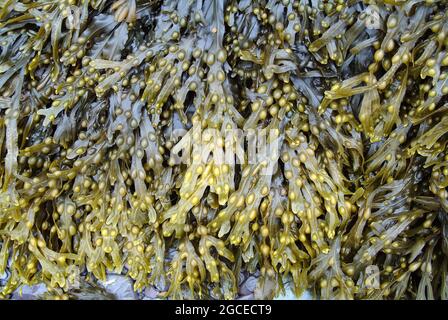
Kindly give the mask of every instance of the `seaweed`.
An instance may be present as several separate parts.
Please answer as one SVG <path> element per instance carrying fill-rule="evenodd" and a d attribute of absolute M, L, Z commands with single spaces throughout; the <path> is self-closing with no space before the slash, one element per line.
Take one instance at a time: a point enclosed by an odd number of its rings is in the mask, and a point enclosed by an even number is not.
<path fill-rule="evenodd" d="M 448 1 L 236 0 L 99 0 L 6 1 L 0 10 L 0 275 L 7 270 L 8 279 L 0 285 L 0 298 L 9 298 L 20 286 L 44 283 L 49 290 L 44 299 L 74 299 L 95 295 L 95 280 L 105 280 L 109 273 L 121 273 L 133 279 L 135 292 L 156 285 L 162 298 L 237 298 L 239 271 L 260 274 L 255 294 L 256 298 L 274 298 L 289 281 L 296 296 L 309 289 L 320 299 L 447 299 L 448 127 Z M 112 298 L 106 292 L 97 297 Z"/>

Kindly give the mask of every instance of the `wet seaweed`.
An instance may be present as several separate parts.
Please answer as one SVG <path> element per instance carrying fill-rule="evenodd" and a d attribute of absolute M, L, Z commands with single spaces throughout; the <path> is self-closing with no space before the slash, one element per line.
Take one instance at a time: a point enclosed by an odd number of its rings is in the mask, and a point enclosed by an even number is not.
<path fill-rule="evenodd" d="M 273 298 L 289 280 L 297 296 L 309 289 L 320 299 L 448 299 L 448 275 L 448 152 L 448 19 L 447 0 L 380 1 L 300 0 L 221 1 L 217 0 L 64 0 L 28 1 L 7 0 L 0 7 L 0 274 L 7 272 L 8 278 L 0 288 L 0 298 L 6 298 L 23 285 L 46 284 L 49 298 L 79 298 L 78 282 L 85 275 L 103 281 L 109 273 L 122 273 L 133 279 L 136 292 L 157 285 L 165 298 L 235 298 L 238 292 L 238 271 L 261 272 L 256 297 Z M 262 136 L 252 151 L 251 135 Z M 246 134 L 246 143 L 228 132 Z M 257 161 L 249 161 L 255 152 Z"/>

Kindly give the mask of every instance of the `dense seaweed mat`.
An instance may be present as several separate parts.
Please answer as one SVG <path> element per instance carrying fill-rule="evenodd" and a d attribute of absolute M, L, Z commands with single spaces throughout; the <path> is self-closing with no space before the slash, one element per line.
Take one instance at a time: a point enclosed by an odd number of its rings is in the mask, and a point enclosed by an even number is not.
<path fill-rule="evenodd" d="M 108 273 L 123 273 L 133 279 L 136 292 L 152 284 L 164 289 L 164 298 L 233 298 L 237 295 L 239 271 L 261 272 L 256 296 L 271 298 L 289 280 L 297 295 L 308 289 L 321 299 L 448 299 L 448 137 L 448 1 L 428 0 L 347 1 L 311 0 L 222 1 L 218 0 L 141 1 L 131 0 L 64 0 L 28 1 L 0 0 L 0 273 L 8 276 L 0 287 L 0 297 L 6 298 L 23 284 L 46 283 L 50 297 L 69 298 L 80 276 L 86 280 L 104 279 Z M 280 144 L 280 152 L 273 152 L 256 163 L 222 162 L 223 153 L 233 149 L 223 141 L 227 130 L 275 132 L 262 146 L 268 150 Z M 172 158 L 180 150 L 194 160 L 184 163 Z M 174 134 L 181 128 L 188 132 L 182 136 Z M 242 158 L 247 158 L 248 149 L 243 147 Z M 268 167 L 272 174 L 261 174 Z"/>

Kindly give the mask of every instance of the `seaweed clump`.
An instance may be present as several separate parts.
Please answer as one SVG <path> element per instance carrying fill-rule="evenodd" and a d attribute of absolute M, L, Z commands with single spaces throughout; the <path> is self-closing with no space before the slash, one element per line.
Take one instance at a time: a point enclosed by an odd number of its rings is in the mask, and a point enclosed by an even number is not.
<path fill-rule="evenodd" d="M 163 289 L 163 298 L 236 298 L 239 271 L 260 272 L 258 292 L 278 293 L 289 280 L 297 296 L 308 289 L 321 299 L 448 299 L 448 101 L 448 11 L 444 0 L 375 1 L 291 0 L 185 0 L 171 1 L 109 0 L 19 1 L 5 1 L 0 11 L 0 270 L 9 276 L 0 288 L 3 299 L 24 284 L 45 283 L 52 297 L 68 297 L 80 276 L 104 280 L 108 272 L 123 273 L 133 279 L 136 292 L 152 284 Z M 248 139 L 242 144 L 236 131 Z"/>

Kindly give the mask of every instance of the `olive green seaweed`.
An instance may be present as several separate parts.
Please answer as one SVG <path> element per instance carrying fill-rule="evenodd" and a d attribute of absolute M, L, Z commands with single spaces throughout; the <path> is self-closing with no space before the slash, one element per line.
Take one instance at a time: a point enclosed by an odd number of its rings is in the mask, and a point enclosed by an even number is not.
<path fill-rule="evenodd" d="M 275 298 L 289 281 L 297 297 L 307 290 L 320 299 L 448 299 L 448 1 L 324 0 L 0 0 L 0 276 L 0 298 L 7 299 L 24 285 L 45 284 L 48 290 L 43 299 L 111 298 L 108 292 L 95 296 L 95 281 L 104 281 L 109 273 L 123 274 L 132 279 L 135 292 L 156 285 L 162 298 L 231 299 L 238 298 L 240 271 L 260 275 L 254 298 Z M 237 138 L 227 139 L 227 132 L 258 133 L 269 137 L 258 141 L 258 150 L 268 151 L 251 163 L 249 144 L 238 145 Z M 191 161 L 176 161 L 180 154 Z"/>

